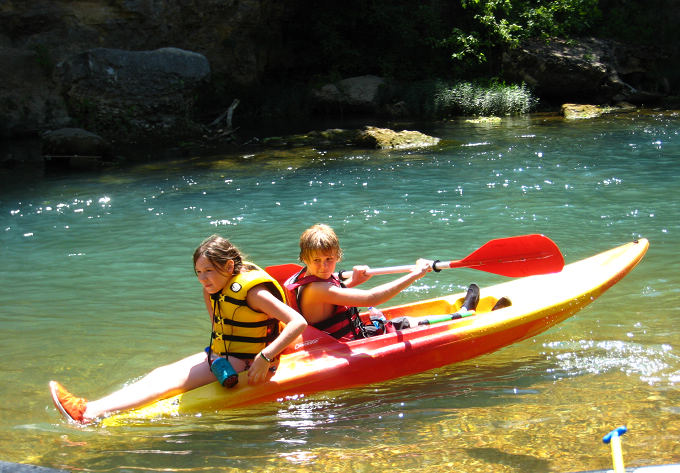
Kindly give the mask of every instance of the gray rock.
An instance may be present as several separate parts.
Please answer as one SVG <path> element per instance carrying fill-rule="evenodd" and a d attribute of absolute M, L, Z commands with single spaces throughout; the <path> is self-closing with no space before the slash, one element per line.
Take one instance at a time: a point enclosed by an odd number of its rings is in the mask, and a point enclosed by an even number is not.
<path fill-rule="evenodd" d="M 65 84 L 93 86 L 110 93 L 114 91 L 117 95 L 133 97 L 142 96 L 164 96 L 167 92 L 193 88 L 209 78 L 211 68 L 206 58 L 200 54 L 175 48 L 163 48 L 152 51 L 128 51 L 113 49 L 98 48 L 81 53 L 58 65 L 60 81 Z"/>
<path fill-rule="evenodd" d="M 104 135 L 116 132 L 119 136 L 109 137 L 131 141 L 156 137 L 180 137 L 184 134 L 195 134 L 200 127 L 193 122 L 194 101 L 199 89 L 210 77 L 210 66 L 206 58 L 200 54 L 175 48 L 164 48 L 152 51 L 131 51 L 97 48 L 76 55 L 58 64 L 55 76 L 73 112 L 86 127 Z"/>
<path fill-rule="evenodd" d="M 42 138 L 42 152 L 46 169 L 57 169 L 61 170 L 72 169 L 85 169 L 90 170 L 100 168 L 103 164 L 112 160 L 110 143 L 101 137 L 84 129 L 72 128 L 65 128 L 43 133 Z"/>
<path fill-rule="evenodd" d="M 61 156 L 80 156 L 105 157 L 110 154 L 110 144 L 100 136 L 83 129 L 75 128 L 64 128 L 47 132 L 42 135 L 42 151 L 43 155 Z"/>
<path fill-rule="evenodd" d="M 661 98 L 666 91 L 668 82 L 661 77 L 657 70 L 659 64 L 663 59 L 658 53 L 649 48 L 626 46 L 613 41 L 590 38 L 585 38 L 577 41 L 557 39 L 546 41 L 533 40 L 524 42 L 520 47 L 505 54 L 503 60 L 508 78 L 525 82 L 542 98 L 601 104 L 625 100 L 634 103 L 650 103 Z"/>
<path fill-rule="evenodd" d="M 326 106 L 334 106 L 341 107 L 347 110 L 352 111 L 373 112 L 379 108 L 379 95 L 380 89 L 385 83 L 384 79 L 373 75 L 364 75 L 345 79 L 331 84 L 327 84 L 318 89 L 313 91 L 312 95 L 319 105 Z"/>

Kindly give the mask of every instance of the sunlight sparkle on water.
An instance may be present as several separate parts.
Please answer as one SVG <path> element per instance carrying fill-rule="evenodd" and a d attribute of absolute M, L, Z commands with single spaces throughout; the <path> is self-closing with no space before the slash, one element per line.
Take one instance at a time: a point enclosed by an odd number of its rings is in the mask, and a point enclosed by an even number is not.
<path fill-rule="evenodd" d="M 349 458 L 357 471 L 499 471 L 586 471 L 607 468 L 609 453 L 599 440 L 608 426 L 624 421 L 635 427 L 635 442 L 625 455 L 635 464 L 677 462 L 680 364 L 676 318 L 678 301 L 678 199 L 673 198 L 680 175 L 680 117 L 648 118 L 639 114 L 630 117 L 605 117 L 587 122 L 502 119 L 506 126 L 480 129 L 449 123 L 433 124 L 433 134 L 445 140 L 442 146 L 417 151 L 345 150 L 310 155 L 293 149 L 285 161 L 252 155 L 245 165 L 239 154 L 221 156 L 217 170 L 214 156 L 148 166 L 116 168 L 67 175 L 31 175 L 29 181 L 4 183 L 0 206 L 3 289 L 0 293 L 0 333 L 6 370 L 0 370 L 5 401 L 0 408 L 0 447 L 5 460 L 83 471 L 114 471 L 123 467 L 159 471 L 340 471 Z M 643 236 L 651 242 L 649 253 L 632 272 L 584 310 L 545 333 L 466 362 L 365 387 L 284 399 L 227 412 L 213 410 L 107 429 L 73 429 L 60 419 L 44 383 L 49 376 L 60 380 L 80 395 L 99 396 L 133 381 L 156 367 L 201 350 L 211 327 L 189 263 L 194 246 L 216 230 L 224 234 L 260 266 L 297 261 L 300 229 L 318 222 L 331 224 L 342 241 L 347 266 L 404 264 L 419 256 L 462 258 L 492 238 L 542 232 L 556 241 L 569 263 Z M 483 287 L 508 280 L 503 276 L 464 268 L 425 276 L 393 298 L 389 306 L 464 292 L 471 281 Z M 36 329 L 50 336 L 40 338 L 40 347 L 50 360 L 33 356 Z"/>

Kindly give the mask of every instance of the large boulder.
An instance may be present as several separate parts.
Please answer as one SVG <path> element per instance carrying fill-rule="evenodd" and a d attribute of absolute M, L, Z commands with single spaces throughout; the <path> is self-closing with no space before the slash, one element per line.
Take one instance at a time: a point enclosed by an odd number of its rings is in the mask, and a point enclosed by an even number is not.
<path fill-rule="evenodd" d="M 100 0 L 79 1 L 67 0 L 0 1 L 0 45 L 6 44 L 29 50 L 40 49 L 55 64 L 77 53 L 97 47 L 114 48 L 129 50 L 152 50 L 169 45 L 201 53 L 209 58 L 213 71 L 227 83 L 249 84 L 258 80 L 266 69 L 272 65 L 268 62 L 286 60 L 273 51 L 282 41 L 278 41 L 279 30 L 276 26 L 287 8 L 284 2 L 268 0 L 177 0 L 152 1 L 130 0 L 122 1 Z M 270 49 L 264 51 L 262 46 L 268 44 Z"/>
<path fill-rule="evenodd" d="M 626 101 L 637 104 L 650 104 L 668 93 L 668 83 L 659 72 L 658 67 L 664 56 L 659 52 L 650 48 L 629 46 L 613 41 L 590 38 L 585 38 L 577 41 L 557 39 L 548 41 L 532 40 L 524 42 L 521 46 L 504 54 L 503 61 L 506 76 L 511 80 L 522 81 L 534 89 L 538 96 L 549 101 L 570 102 L 585 102 L 601 104 L 622 101 Z"/>
<path fill-rule="evenodd" d="M 58 64 L 56 76 L 74 116 L 89 129 L 105 135 L 115 132 L 121 136 L 108 136 L 114 139 L 139 140 L 151 138 L 180 137 L 186 134 L 195 134 L 200 127 L 193 120 L 194 101 L 201 87 L 210 77 L 210 66 L 206 58 L 200 54 L 175 48 L 163 48 L 152 51 L 131 51 L 97 48 L 76 55 Z"/>
<path fill-rule="evenodd" d="M 138 124 L 155 130 L 166 127 L 167 116 L 160 122 L 137 121 L 140 106 L 133 99 L 109 109 L 105 106 L 106 98 L 97 97 L 100 88 L 89 94 L 82 75 L 77 85 L 66 84 L 68 106 L 52 79 L 56 65 L 78 62 L 87 67 L 87 61 L 97 56 L 88 52 L 100 48 L 114 48 L 127 51 L 147 52 L 170 46 L 198 53 L 209 59 L 213 83 L 201 89 L 202 95 L 233 100 L 232 91 L 234 87 L 247 87 L 258 83 L 265 72 L 291 60 L 280 52 L 282 47 L 280 22 L 288 8 L 285 3 L 268 0 L 203 0 L 127 1 L 93 0 L 80 2 L 71 0 L 32 0 L 28 1 L 0 1 L 0 136 L 16 137 L 23 135 L 37 136 L 41 131 L 77 124 L 104 134 L 114 130 L 124 136 L 128 127 L 134 132 Z M 96 72 L 88 71 L 91 83 L 95 83 Z M 191 106 L 184 101 L 188 94 L 181 97 L 184 106 Z M 91 123 L 99 123 L 101 128 L 95 129 Z M 77 120 L 70 121 L 69 110 Z M 120 78 L 120 67 L 114 66 Z M 116 112 L 107 118 L 107 111 Z M 166 106 L 161 99 L 158 107 Z"/>

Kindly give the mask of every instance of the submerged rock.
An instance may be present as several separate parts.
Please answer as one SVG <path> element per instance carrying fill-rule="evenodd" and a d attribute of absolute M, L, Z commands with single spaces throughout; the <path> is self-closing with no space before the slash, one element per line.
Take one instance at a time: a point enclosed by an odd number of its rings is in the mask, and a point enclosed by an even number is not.
<path fill-rule="evenodd" d="M 359 134 L 359 143 L 380 149 L 406 149 L 426 147 L 437 145 L 440 141 L 440 138 L 430 136 L 417 131 L 403 130 L 399 132 L 390 129 L 367 126 L 363 132 Z"/>
<path fill-rule="evenodd" d="M 565 119 L 582 119 L 595 118 L 610 112 L 614 109 L 610 107 L 603 107 L 595 105 L 583 104 L 563 104 L 561 108 L 561 112 Z"/>
<path fill-rule="evenodd" d="M 310 146 L 329 149 L 341 147 L 359 147 L 381 149 L 407 149 L 434 146 L 440 142 L 440 138 L 430 136 L 417 131 L 403 130 L 399 132 L 386 128 L 367 126 L 363 129 L 343 129 L 337 128 L 292 135 L 284 137 L 273 137 L 265 138 L 260 142 L 267 146 L 280 148 L 287 147 L 301 147 Z"/>

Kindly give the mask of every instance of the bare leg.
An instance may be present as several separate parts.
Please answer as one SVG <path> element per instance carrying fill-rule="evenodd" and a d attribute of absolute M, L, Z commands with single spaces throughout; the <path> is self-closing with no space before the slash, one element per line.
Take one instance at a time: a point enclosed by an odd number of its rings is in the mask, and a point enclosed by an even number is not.
<path fill-rule="evenodd" d="M 100 399 L 88 402 L 84 415 L 85 420 L 91 420 L 116 411 L 131 409 L 193 389 L 215 381 L 215 377 L 210 370 L 207 361 L 207 356 L 205 352 L 200 352 L 168 365 L 155 369 L 138 381 Z"/>

